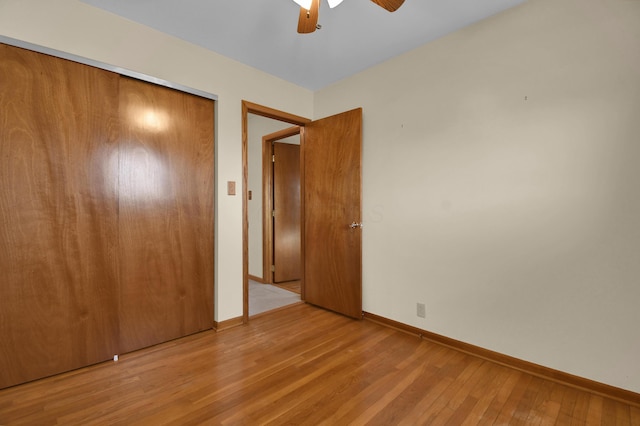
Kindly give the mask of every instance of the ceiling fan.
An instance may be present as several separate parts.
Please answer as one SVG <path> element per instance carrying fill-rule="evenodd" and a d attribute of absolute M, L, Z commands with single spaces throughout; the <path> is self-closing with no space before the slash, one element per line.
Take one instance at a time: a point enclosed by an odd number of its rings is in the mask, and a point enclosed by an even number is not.
<path fill-rule="evenodd" d="M 293 0 L 301 6 L 298 24 L 298 33 L 313 33 L 318 27 L 317 23 L 320 0 Z M 392 13 L 399 8 L 404 2 L 404 0 L 371 0 L 371 1 Z M 330 8 L 332 8 L 340 4 L 344 0 L 327 0 L 329 4 Z"/>

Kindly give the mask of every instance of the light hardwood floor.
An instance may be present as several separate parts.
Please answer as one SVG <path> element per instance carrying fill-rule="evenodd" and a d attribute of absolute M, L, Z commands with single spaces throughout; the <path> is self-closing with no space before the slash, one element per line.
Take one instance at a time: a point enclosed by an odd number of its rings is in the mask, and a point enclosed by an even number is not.
<path fill-rule="evenodd" d="M 368 321 L 355 321 L 302 303 L 255 318 L 247 325 L 220 332 L 205 332 L 122 356 L 118 362 L 109 362 L 0 391 L 0 425 L 88 424 L 159 425 L 222 424 L 359 425 L 363 424 L 396 425 L 430 424 L 572 425 L 577 424 L 640 425 L 640 408 L 615 401 L 548 381 L 462 353 Z"/>

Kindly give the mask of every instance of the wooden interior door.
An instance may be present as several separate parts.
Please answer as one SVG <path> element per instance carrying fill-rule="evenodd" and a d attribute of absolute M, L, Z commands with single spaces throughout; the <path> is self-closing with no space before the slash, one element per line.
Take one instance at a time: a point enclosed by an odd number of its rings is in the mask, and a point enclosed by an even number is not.
<path fill-rule="evenodd" d="M 303 171 L 304 235 L 303 251 L 304 263 L 304 301 L 355 318 L 361 318 L 362 313 L 361 204 L 362 120 L 362 108 L 350 111 L 306 124 L 303 133 L 302 156 Z"/>
<path fill-rule="evenodd" d="M 297 280 L 301 279 L 301 227 L 300 172 L 300 145 L 274 142 L 273 147 L 273 231 L 273 282 L 278 283 Z"/>
<path fill-rule="evenodd" d="M 119 168 L 119 217 L 120 239 L 119 250 L 121 285 L 119 294 L 121 351 L 127 352 L 213 327 L 213 222 L 214 119 L 212 101 L 167 88 L 128 78 L 120 80 L 120 124 L 121 128 Z"/>
<path fill-rule="evenodd" d="M 118 353 L 117 324 L 117 178 L 102 166 L 117 158 L 117 97 L 118 75 L 0 43 L 0 388 L 9 386 L 103 361 Z"/>

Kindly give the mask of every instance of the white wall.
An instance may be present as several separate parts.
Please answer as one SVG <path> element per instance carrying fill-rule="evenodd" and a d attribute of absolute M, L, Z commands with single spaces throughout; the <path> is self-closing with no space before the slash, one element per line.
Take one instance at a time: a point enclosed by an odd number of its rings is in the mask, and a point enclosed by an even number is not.
<path fill-rule="evenodd" d="M 239 195 L 242 178 L 241 129 L 241 100 L 246 100 L 302 116 L 312 117 L 313 94 L 309 91 L 224 57 L 75 0 L 0 0 L 0 35 L 16 39 L 113 65 L 218 95 L 217 109 L 216 194 L 217 207 L 216 248 L 216 288 L 215 313 L 217 322 L 242 316 L 242 199 L 240 195 L 226 196 L 226 181 L 236 181 Z"/>
<path fill-rule="evenodd" d="M 620 0 L 530 0 L 524 4 L 315 93 L 314 117 L 321 117 L 359 106 L 364 108 L 364 190 L 363 276 L 364 310 L 475 345 L 640 393 L 640 92 L 640 2 Z M 416 317 L 416 302 L 426 302 L 426 319 Z"/>

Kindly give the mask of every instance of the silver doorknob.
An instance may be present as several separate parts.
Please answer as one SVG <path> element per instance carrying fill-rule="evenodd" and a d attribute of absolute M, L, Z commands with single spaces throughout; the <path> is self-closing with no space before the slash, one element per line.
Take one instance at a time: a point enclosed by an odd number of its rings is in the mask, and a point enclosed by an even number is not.
<path fill-rule="evenodd" d="M 351 229 L 362 228 L 363 228 L 363 223 L 357 223 L 354 221 L 349 225 Z"/>

